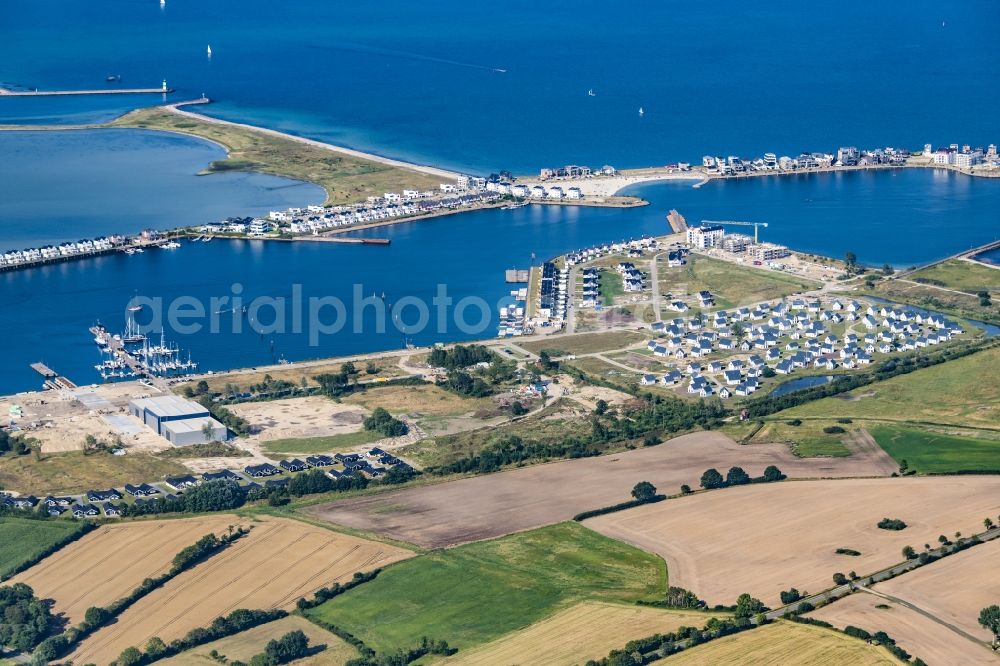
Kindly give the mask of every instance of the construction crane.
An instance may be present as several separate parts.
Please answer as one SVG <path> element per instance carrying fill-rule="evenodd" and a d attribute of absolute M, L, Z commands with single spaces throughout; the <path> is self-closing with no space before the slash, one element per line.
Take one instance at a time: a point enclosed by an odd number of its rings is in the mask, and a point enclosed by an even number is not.
<path fill-rule="evenodd" d="M 767 228 L 769 223 L 763 222 L 765 223 L 742 221 L 728 221 L 702 220 L 702 224 L 730 225 L 741 226 L 754 226 L 754 242 L 756 245 L 759 241 L 758 236 L 758 228 L 761 227 Z"/>

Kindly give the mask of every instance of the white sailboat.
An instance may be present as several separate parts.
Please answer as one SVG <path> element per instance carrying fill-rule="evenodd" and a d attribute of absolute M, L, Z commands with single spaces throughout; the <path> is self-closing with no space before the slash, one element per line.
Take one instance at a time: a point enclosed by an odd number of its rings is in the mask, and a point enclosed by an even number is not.
<path fill-rule="evenodd" d="M 596 94 L 593 89 L 589 89 L 588 92 L 588 96 L 591 97 L 595 97 L 596 95 Z"/>
<path fill-rule="evenodd" d="M 638 113 L 640 117 L 643 117 L 644 115 L 644 111 L 643 107 L 639 107 Z"/>
<path fill-rule="evenodd" d="M 207 57 L 210 58 L 212 57 L 212 49 L 210 45 L 208 45 L 207 48 Z"/>

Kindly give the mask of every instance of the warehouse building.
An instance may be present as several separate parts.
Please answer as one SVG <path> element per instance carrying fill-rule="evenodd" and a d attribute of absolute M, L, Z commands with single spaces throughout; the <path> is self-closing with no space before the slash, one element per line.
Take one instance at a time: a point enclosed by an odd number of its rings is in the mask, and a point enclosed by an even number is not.
<path fill-rule="evenodd" d="M 175 396 L 165 396 L 137 399 L 130 401 L 128 407 L 130 413 L 160 435 L 176 446 L 184 446 L 212 441 L 225 441 L 228 437 L 228 430 L 223 424 L 211 417 L 209 410 L 198 403 Z"/>

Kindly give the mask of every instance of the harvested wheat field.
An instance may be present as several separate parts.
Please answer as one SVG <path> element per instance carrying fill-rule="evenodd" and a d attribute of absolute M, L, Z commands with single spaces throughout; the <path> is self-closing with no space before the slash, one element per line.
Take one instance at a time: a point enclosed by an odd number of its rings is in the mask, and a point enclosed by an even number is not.
<path fill-rule="evenodd" d="M 260 441 L 290 438 L 327 436 L 358 431 L 368 412 L 361 407 L 337 403 L 325 397 L 311 396 L 291 399 L 236 404 L 226 407 L 233 413 L 247 420 Z"/>
<path fill-rule="evenodd" d="M 984 641 L 989 641 L 993 638 L 990 632 L 978 624 L 978 616 L 981 608 L 1000 602 L 1000 540 L 994 540 L 952 555 L 900 577 L 879 584 L 874 588 L 880 592 L 903 600 Z"/>
<path fill-rule="evenodd" d="M 294 662 L 296 666 L 342 666 L 349 660 L 358 656 L 357 650 L 335 635 L 299 616 L 288 617 L 258 626 L 238 634 L 202 645 L 161 662 L 162 666 L 218 666 L 219 662 L 209 654 L 214 650 L 230 662 L 237 660 L 247 664 L 253 656 L 262 652 L 269 640 L 278 639 L 290 631 L 302 630 L 308 638 L 310 650 L 325 646 L 322 650 Z"/>
<path fill-rule="evenodd" d="M 673 631 L 683 626 L 701 627 L 709 620 L 710 614 L 696 612 L 670 611 L 648 607 L 597 602 L 582 602 L 514 633 L 438 662 L 450 666 L 492 666 L 498 664 L 572 664 L 603 658 L 612 650 L 623 647 L 628 641 Z"/>
<path fill-rule="evenodd" d="M 318 588 L 349 580 L 355 572 L 368 571 L 413 556 L 412 552 L 388 545 L 334 532 L 289 519 L 266 518 L 254 522 L 250 533 L 207 561 L 184 573 L 142 599 L 123 613 L 116 623 L 100 630 L 87 639 L 70 658 L 76 663 L 110 663 L 125 647 L 145 645 L 149 638 L 157 636 L 169 643 L 194 628 L 208 625 L 215 618 L 237 609 L 293 608 L 299 597 L 311 595 Z"/>
<path fill-rule="evenodd" d="M 869 593 L 858 592 L 809 614 L 811 617 L 828 622 L 839 628 L 851 625 L 873 632 L 884 631 L 904 650 L 932 665 L 959 664 L 973 666 L 998 666 L 1000 659 L 987 645 L 977 643 L 916 611 L 894 602 Z"/>
<path fill-rule="evenodd" d="M 792 478 L 879 476 L 882 460 L 872 454 L 859 453 L 842 459 L 804 459 L 793 456 L 783 444 L 760 444 L 741 446 L 719 432 L 699 432 L 678 437 L 660 445 L 617 454 L 535 465 L 503 472 L 319 505 L 310 509 L 311 514 L 331 522 L 386 535 L 431 549 L 494 537 L 567 520 L 582 511 L 626 501 L 634 484 L 644 479 L 653 483 L 663 493 L 677 493 L 682 483 L 696 487 L 703 471 L 712 466 L 724 471 L 737 464 L 753 475 L 760 475 L 768 465 L 775 465 Z"/>
<path fill-rule="evenodd" d="M 756 629 L 718 639 L 667 658 L 661 662 L 664 666 L 771 666 L 777 664 L 785 666 L 898 666 L 899 662 L 884 649 L 826 628 L 797 624 L 782 621 Z"/>
<path fill-rule="evenodd" d="M 22 582 L 31 586 L 40 597 L 54 599 L 54 612 L 64 615 L 73 624 L 82 620 L 88 607 L 105 606 L 129 593 L 145 579 L 165 573 L 176 553 L 208 533 L 223 534 L 229 525 L 246 524 L 233 514 L 190 519 L 142 521 L 103 526 L 46 558 L 26 571 L 13 578 L 11 582 Z"/>
<path fill-rule="evenodd" d="M 740 593 L 748 592 L 773 607 L 779 605 L 779 593 L 792 587 L 814 593 L 833 586 L 832 574 L 854 570 L 862 576 L 902 561 L 901 549 L 908 544 L 919 550 L 942 534 L 971 534 L 982 529 L 982 517 L 1000 514 L 1000 477 L 955 476 L 949 477 L 829 480 L 773 483 L 717 490 L 648 505 L 584 521 L 586 526 L 665 557 L 672 584 L 690 589 L 711 604 L 732 604 Z M 884 517 L 902 519 L 908 526 L 901 531 L 881 530 L 875 525 Z M 860 556 L 836 555 L 837 547 L 860 551 Z"/>

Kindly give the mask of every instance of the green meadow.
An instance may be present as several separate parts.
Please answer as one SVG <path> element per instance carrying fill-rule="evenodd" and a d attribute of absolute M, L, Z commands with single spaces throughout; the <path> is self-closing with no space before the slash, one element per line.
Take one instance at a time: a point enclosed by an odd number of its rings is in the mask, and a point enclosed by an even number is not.
<path fill-rule="evenodd" d="M 425 636 L 464 650 L 528 625 L 576 601 L 597 596 L 606 600 L 632 601 L 643 598 L 654 598 L 666 588 L 666 564 L 658 557 L 603 536 L 572 522 L 429 553 L 390 567 L 374 580 L 307 612 L 309 616 L 345 629 L 379 652 L 414 646 Z"/>

